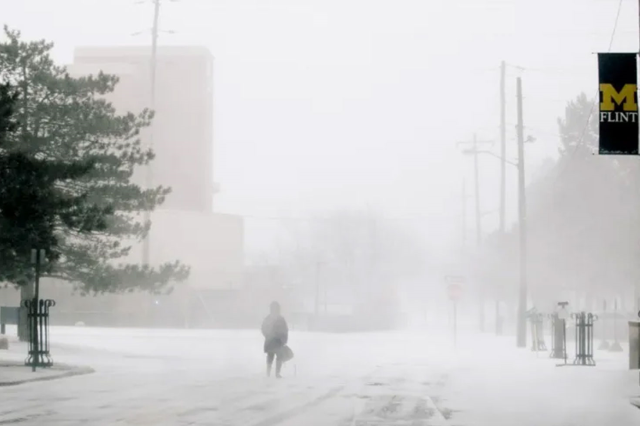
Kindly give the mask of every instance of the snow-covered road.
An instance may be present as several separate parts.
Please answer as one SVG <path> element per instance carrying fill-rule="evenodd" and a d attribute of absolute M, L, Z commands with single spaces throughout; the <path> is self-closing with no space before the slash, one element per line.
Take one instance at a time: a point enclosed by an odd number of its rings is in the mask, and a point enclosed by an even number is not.
<path fill-rule="evenodd" d="M 296 353 L 296 359 L 284 369 L 284 380 L 265 379 L 260 337 L 255 331 L 115 330 L 81 328 L 54 328 L 53 332 L 55 361 L 88 365 L 97 369 L 95 374 L 0 389 L 0 424 L 43 425 L 98 425 L 349 426 L 379 425 L 520 426 L 600 426 L 607 423 L 622 426 L 640 425 L 640 411 L 629 404 L 629 397 L 640 394 L 637 373 L 626 371 L 625 355 L 600 354 L 600 364 L 594 368 L 568 367 L 558 368 L 546 355 L 513 348 L 514 338 L 462 335 L 458 340 L 458 350 L 453 350 L 449 335 L 430 332 L 337 335 L 291 332 L 291 345 Z"/>

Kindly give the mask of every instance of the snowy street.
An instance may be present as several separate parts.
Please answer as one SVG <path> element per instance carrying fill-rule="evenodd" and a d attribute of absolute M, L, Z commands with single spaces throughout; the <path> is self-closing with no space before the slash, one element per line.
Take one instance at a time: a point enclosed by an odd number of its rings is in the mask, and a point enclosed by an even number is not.
<path fill-rule="evenodd" d="M 2 0 L 0 51 L 0 426 L 640 426 L 640 0 L 232 0 Z"/>
<path fill-rule="evenodd" d="M 283 380 L 265 378 L 260 336 L 254 331 L 132 330 L 76 328 L 54 328 L 52 338 L 58 344 L 52 349 L 56 361 L 94 367 L 94 374 L 0 388 L 0 424 L 49 425 L 174 425 L 264 426 L 447 425 L 455 426 L 492 425 L 614 425 L 621 426 L 640 424 L 640 411 L 629 403 L 629 398 L 640 394 L 637 372 L 626 371 L 626 354 L 597 354 L 598 367 L 557 367 L 547 354 L 515 349 L 513 337 L 460 335 L 456 352 L 449 335 L 423 332 L 328 335 L 292 331 L 290 343 L 297 357 L 283 369 Z M 15 343 L 7 356 L 18 357 L 21 346 Z"/>

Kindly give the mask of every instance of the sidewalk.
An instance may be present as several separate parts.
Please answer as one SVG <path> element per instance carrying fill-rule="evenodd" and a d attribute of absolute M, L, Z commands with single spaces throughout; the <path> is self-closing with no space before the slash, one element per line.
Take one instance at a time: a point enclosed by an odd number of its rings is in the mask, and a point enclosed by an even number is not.
<path fill-rule="evenodd" d="M 638 383 L 638 371 L 628 371 L 628 351 L 617 353 L 596 351 L 594 358 L 598 364 L 594 367 L 567 366 L 556 367 L 564 361 L 549 358 L 549 352 L 541 352 L 537 354 L 529 349 L 516 349 L 514 337 L 494 338 L 486 340 L 482 351 L 476 350 L 481 346 L 469 344 L 457 354 L 457 365 L 450 378 L 450 388 L 446 398 L 454 410 L 459 411 L 455 415 L 456 421 L 467 426 L 510 426 L 516 424 L 523 426 L 560 426 L 578 424 L 585 426 L 596 426 L 604 424 L 627 425 L 640 424 L 640 412 L 633 402 L 640 402 L 640 387 Z M 574 345 L 569 345 L 569 365 L 573 362 Z"/>
<path fill-rule="evenodd" d="M 17 385 L 31 382 L 51 380 L 80 375 L 94 373 L 93 369 L 89 367 L 74 366 L 61 363 L 54 362 L 54 366 L 49 368 L 39 368 L 34 372 L 31 367 L 25 366 L 24 362 L 27 356 L 28 350 L 28 345 L 23 342 L 19 342 L 16 337 L 8 336 L 9 342 L 9 350 L 0 350 L 0 387 Z"/>

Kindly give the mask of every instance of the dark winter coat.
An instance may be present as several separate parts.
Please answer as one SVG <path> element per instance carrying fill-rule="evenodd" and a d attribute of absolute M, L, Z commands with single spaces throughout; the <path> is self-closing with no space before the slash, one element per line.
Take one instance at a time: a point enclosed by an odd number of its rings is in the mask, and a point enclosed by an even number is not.
<path fill-rule="evenodd" d="M 262 326 L 262 333 L 265 338 L 264 349 L 264 353 L 277 353 L 281 348 L 287 344 L 288 340 L 288 326 L 284 318 L 280 315 L 275 316 L 273 315 L 268 315 L 264 320 Z"/>

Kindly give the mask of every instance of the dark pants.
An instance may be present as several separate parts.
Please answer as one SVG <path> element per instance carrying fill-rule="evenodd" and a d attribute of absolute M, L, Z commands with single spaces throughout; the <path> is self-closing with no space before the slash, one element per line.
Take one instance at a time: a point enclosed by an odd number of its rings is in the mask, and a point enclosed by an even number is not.
<path fill-rule="evenodd" d="M 276 359 L 276 376 L 279 376 L 281 371 L 282 363 L 280 356 L 276 356 L 276 352 L 268 352 L 267 355 L 267 373 L 269 376 L 273 363 L 275 357 Z"/>

